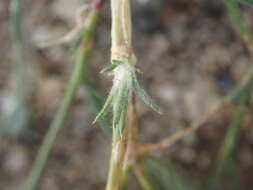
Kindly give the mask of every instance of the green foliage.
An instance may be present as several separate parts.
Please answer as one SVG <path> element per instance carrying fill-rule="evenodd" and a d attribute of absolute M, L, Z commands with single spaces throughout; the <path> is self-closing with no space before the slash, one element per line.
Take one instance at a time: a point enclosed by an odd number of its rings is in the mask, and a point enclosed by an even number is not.
<path fill-rule="evenodd" d="M 210 184 L 208 185 L 210 190 L 215 190 L 219 184 L 220 178 L 223 174 L 227 169 L 228 171 L 229 167 L 233 167 L 232 165 L 228 165 L 233 161 L 234 157 L 234 153 L 239 139 L 241 129 L 243 125 L 243 122 L 249 109 L 249 107 L 251 103 L 252 92 L 253 88 L 252 89 L 253 83 L 253 79 L 251 79 L 248 83 L 245 88 L 245 90 L 242 95 L 242 99 L 238 110 L 234 119 L 229 127 L 225 140 L 221 148 L 219 156 L 218 155 L 217 165 L 213 172 Z"/>
<path fill-rule="evenodd" d="M 104 72 L 114 71 L 114 76 L 113 85 L 108 97 L 102 109 L 94 120 L 95 123 L 98 119 L 106 117 L 112 108 L 113 116 L 112 127 L 116 130 L 119 135 L 121 135 L 124 129 L 126 117 L 127 116 L 128 104 L 132 96 L 132 92 L 136 92 L 138 96 L 142 99 L 144 103 L 151 107 L 154 110 L 159 113 L 161 113 L 160 108 L 154 102 L 140 86 L 137 80 L 136 75 L 136 70 L 133 64 L 126 59 L 121 60 L 123 61 L 117 60 L 113 60 L 112 65 L 102 70 Z"/>
<path fill-rule="evenodd" d="M 30 116 L 29 112 L 28 107 L 25 103 L 21 102 L 18 102 L 17 98 L 15 97 L 10 96 L 6 101 L 10 101 L 11 105 L 3 106 L 5 108 L 1 110 L 0 119 L 0 125 L 1 123 L 0 130 L 0 135 L 5 136 L 5 135 L 9 135 L 13 137 L 17 137 L 21 134 L 25 132 L 27 127 L 29 124 L 29 120 Z M 6 107 L 9 106 L 8 108 Z"/>
<path fill-rule="evenodd" d="M 241 130 L 243 125 L 243 122 L 249 109 L 251 102 L 253 79 L 253 67 L 251 66 L 248 73 L 244 79 L 241 85 L 238 86 L 235 90 L 229 97 L 233 100 L 237 100 L 239 103 L 239 108 L 233 120 L 230 125 L 223 144 L 222 144 L 219 155 L 217 160 L 215 169 L 214 169 L 208 185 L 207 184 L 208 189 L 213 190 L 217 189 L 219 185 L 222 176 L 227 175 L 230 170 L 229 176 L 235 177 L 231 172 L 234 167 L 234 155 L 236 148 L 240 135 Z M 244 39 L 250 50 L 253 42 L 253 37 L 252 32 L 249 27 L 246 23 L 243 13 L 238 3 L 239 2 L 245 3 L 253 5 L 253 0 L 224 0 L 225 4 L 232 19 L 233 23 L 239 27 L 241 37 Z M 235 180 L 232 181 L 235 183 Z"/>
<path fill-rule="evenodd" d="M 24 45 L 22 25 L 22 8 L 20 0 L 12 0 L 10 3 L 10 28 L 11 36 L 13 44 L 13 60 L 14 64 L 13 65 L 11 74 L 12 78 L 13 90 L 9 93 L 3 93 L 1 97 L 3 100 L 2 108 L 0 111 L 0 135 L 9 135 L 14 137 L 18 136 L 26 130 L 29 124 L 31 118 L 30 110 L 30 106 L 28 105 L 27 98 L 28 100 L 30 90 L 29 85 L 23 85 L 24 83 L 29 82 L 27 70 L 27 66 L 25 63 L 24 55 L 26 51 Z"/>
<path fill-rule="evenodd" d="M 251 42 L 249 43 L 253 43 L 253 37 L 252 32 L 247 24 L 246 24 L 244 16 L 240 7 L 238 3 L 238 1 L 234 0 L 224 0 L 226 6 L 234 24 L 238 26 L 240 33 L 240 34 L 245 40 Z M 246 0 L 239 0 L 241 1 L 245 1 Z M 251 1 L 252 0 L 248 0 L 246 1 Z"/>
<path fill-rule="evenodd" d="M 137 79 L 136 76 L 134 76 L 133 81 L 133 86 L 137 94 L 143 101 L 143 102 L 155 111 L 161 114 L 162 114 L 160 107 L 153 101 L 145 91 L 145 90 L 141 88 Z"/>
<path fill-rule="evenodd" d="M 98 21 L 100 15 L 99 10 L 95 9 L 91 10 L 86 20 L 87 25 L 83 32 L 83 37 L 81 45 L 78 47 L 78 57 L 77 62 L 74 68 L 74 71 L 68 84 L 67 89 L 62 102 L 54 118 L 44 139 L 40 148 L 32 169 L 31 170 L 27 179 L 22 189 L 23 190 L 34 190 L 38 189 L 40 179 L 43 174 L 48 160 L 53 149 L 53 146 L 58 135 L 63 127 L 76 93 L 80 86 L 84 80 L 83 76 L 85 68 L 92 52 L 92 46 L 85 46 L 85 48 L 82 44 L 92 44 L 95 37 L 95 32 L 97 27 Z"/>
<path fill-rule="evenodd" d="M 180 171 L 175 167 L 171 165 L 173 164 L 167 163 L 158 158 L 154 157 L 148 157 L 145 161 L 145 166 L 148 172 L 149 179 L 155 187 L 156 190 L 195 190 L 199 189 L 199 186 L 195 183 L 193 179 L 190 179 L 182 175 Z"/>
<path fill-rule="evenodd" d="M 114 70 L 115 68 L 121 64 L 122 64 L 122 62 L 117 60 L 112 60 L 112 64 L 108 66 L 101 70 L 101 73 L 110 72 Z"/>
<path fill-rule="evenodd" d="M 84 85 L 85 87 L 85 91 L 88 95 L 88 97 L 90 101 L 91 108 L 93 109 L 94 113 L 97 113 L 102 109 L 103 105 L 102 101 L 104 96 L 103 97 L 103 93 L 101 93 L 99 89 L 96 88 L 95 84 L 90 85 L 92 84 L 85 83 Z M 111 135 L 112 133 L 112 131 L 110 125 L 111 125 L 110 118 L 105 116 L 106 117 L 102 117 L 99 121 L 99 127 L 106 133 L 104 134 Z"/>
<path fill-rule="evenodd" d="M 253 0 L 237 0 L 238 2 L 243 3 L 248 5 L 253 6 Z"/>

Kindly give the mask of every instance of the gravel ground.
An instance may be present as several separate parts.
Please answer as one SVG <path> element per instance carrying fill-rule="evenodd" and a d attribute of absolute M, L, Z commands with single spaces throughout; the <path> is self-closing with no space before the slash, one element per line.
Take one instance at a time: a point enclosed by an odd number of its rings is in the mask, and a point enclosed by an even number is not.
<path fill-rule="evenodd" d="M 215 102 L 219 100 L 235 86 L 245 73 L 250 64 L 249 55 L 231 23 L 224 6 L 222 0 L 188 0 L 137 0 L 133 2 L 134 46 L 138 59 L 138 67 L 144 74 L 139 76 L 141 83 L 149 93 L 161 106 L 165 114 L 161 116 L 153 112 L 140 101 L 138 101 L 138 108 L 141 127 L 141 142 L 153 142 L 184 128 L 202 116 Z M 24 123 L 30 122 L 29 128 L 23 126 L 20 136 L 2 135 L 0 138 L 0 190 L 17 190 L 31 167 L 39 146 L 51 120 L 60 103 L 66 88 L 66 84 L 72 71 L 75 57 L 66 47 L 55 47 L 43 50 L 39 50 L 36 46 L 41 42 L 59 38 L 74 26 L 75 11 L 83 4 L 84 0 L 23 0 L 23 7 L 24 18 L 23 28 L 26 41 L 25 68 L 27 81 L 23 82 L 28 92 L 27 97 L 29 114 L 21 117 L 20 121 L 16 122 L 20 126 Z M 64 129 L 57 141 L 54 152 L 41 184 L 41 190 L 58 190 L 103 189 L 106 180 L 110 150 L 110 138 L 104 134 L 98 126 L 90 127 L 95 115 L 90 108 L 89 98 L 84 88 L 79 90 Z M 189 136 L 170 148 L 154 154 L 170 160 L 185 171 L 186 175 L 191 175 L 200 179 L 205 179 L 210 172 L 225 134 L 229 123 L 233 117 L 236 110 L 236 105 L 230 105 L 214 116 L 196 133 Z M 0 107 L 2 112 L 7 112 L 13 103 L 13 70 L 15 58 L 9 30 L 8 15 L 9 0 L 0 1 Z M 111 76 L 99 75 L 99 71 L 109 63 L 110 45 L 110 10 L 108 4 L 104 9 L 98 33 L 96 46 L 89 69 L 95 80 L 99 82 L 104 91 L 108 93 L 111 83 Z M 249 114 L 243 128 L 236 156 L 239 181 L 242 190 L 252 189 L 253 153 L 252 149 L 253 141 L 252 118 Z M 251 25 L 252 10 L 245 8 L 245 14 Z M 31 121 L 21 119 L 31 115 Z"/>

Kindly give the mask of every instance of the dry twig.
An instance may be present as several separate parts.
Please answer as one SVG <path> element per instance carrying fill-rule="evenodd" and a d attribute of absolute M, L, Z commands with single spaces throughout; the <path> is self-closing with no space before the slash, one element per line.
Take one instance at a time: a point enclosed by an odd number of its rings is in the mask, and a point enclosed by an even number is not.
<path fill-rule="evenodd" d="M 140 145 L 139 150 L 139 154 L 141 155 L 145 154 L 158 150 L 166 148 L 172 145 L 178 141 L 189 135 L 199 129 L 205 122 L 225 104 L 228 102 L 226 101 L 223 101 L 216 103 L 213 107 L 196 122 L 192 124 L 189 128 L 182 130 L 171 136 L 169 136 L 161 140 L 160 142 L 147 144 L 143 145 Z"/>
<path fill-rule="evenodd" d="M 44 42 L 40 44 L 39 45 L 40 48 L 46 48 L 59 45 L 70 43 L 73 40 L 82 32 L 85 27 L 85 21 L 89 8 L 89 6 L 85 4 L 81 7 L 80 7 L 76 13 L 76 22 L 75 26 L 72 30 L 62 37 L 58 39 L 47 42 Z"/>

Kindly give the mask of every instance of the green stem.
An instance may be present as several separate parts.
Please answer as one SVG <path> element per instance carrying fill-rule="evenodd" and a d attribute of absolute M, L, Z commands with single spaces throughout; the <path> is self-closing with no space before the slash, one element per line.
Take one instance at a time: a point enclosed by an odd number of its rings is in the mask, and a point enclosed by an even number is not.
<path fill-rule="evenodd" d="M 22 18 L 21 11 L 21 5 L 20 0 L 13 0 L 11 1 L 10 12 L 10 19 L 12 38 L 14 43 L 15 55 L 16 61 L 15 74 L 16 82 L 18 83 L 17 86 L 18 90 L 18 94 L 23 94 L 19 92 L 22 90 L 22 87 L 18 85 L 22 80 L 20 81 L 23 71 L 22 67 L 23 65 L 23 43 L 21 25 L 21 16 Z"/>
<path fill-rule="evenodd" d="M 135 166 L 135 172 L 138 180 L 143 190 L 155 190 L 155 189 L 151 183 L 150 182 L 150 181 L 147 176 L 145 170 L 142 166 L 141 164 L 143 163 L 136 163 Z"/>
<path fill-rule="evenodd" d="M 16 89 L 16 95 L 19 103 L 21 104 L 25 102 L 25 100 L 27 89 L 28 88 L 23 85 L 27 80 L 25 76 L 26 76 L 26 67 L 24 63 L 24 50 L 22 28 L 22 23 L 21 17 L 22 19 L 21 8 L 21 1 L 19 0 L 13 0 L 11 1 L 10 12 L 10 16 L 11 30 L 13 42 L 14 44 L 15 56 L 16 62 L 15 60 L 15 65 L 13 77 L 15 79 Z"/>
<path fill-rule="evenodd" d="M 83 34 L 83 41 L 79 49 L 79 57 L 75 66 L 73 74 L 67 88 L 67 90 L 62 103 L 56 114 L 55 118 L 50 126 L 48 131 L 39 150 L 36 160 L 23 189 L 24 190 L 33 190 L 38 189 L 39 181 L 44 171 L 48 160 L 53 148 L 54 143 L 60 131 L 64 125 L 64 123 L 69 112 L 70 107 L 74 99 L 77 90 L 81 84 L 83 77 L 83 71 L 86 64 L 87 64 L 92 51 L 92 47 L 99 16 L 99 9 L 93 8 L 92 9 L 86 21 L 87 25 Z"/>
<path fill-rule="evenodd" d="M 111 11 L 112 23 L 111 36 L 112 40 L 111 55 L 111 59 L 114 60 L 120 60 L 124 57 L 128 57 L 132 62 L 134 60 L 132 60 L 134 56 L 132 50 L 132 28 L 131 15 L 131 11 L 130 0 L 111 0 Z"/>
<path fill-rule="evenodd" d="M 249 106 L 251 102 L 252 87 L 253 79 L 253 66 L 251 66 L 249 72 L 246 76 L 244 81 L 234 91 L 226 100 L 228 101 L 232 99 L 237 98 L 242 94 L 242 99 L 235 117 L 230 126 L 225 139 L 224 143 L 222 147 L 217 161 L 217 165 L 212 174 L 211 181 L 208 186 L 208 189 L 212 190 L 217 188 L 219 184 L 220 179 L 223 174 L 228 168 L 228 164 L 231 160 L 236 147 L 242 125 L 247 113 L 249 110 Z M 253 37 L 252 33 L 250 29 L 246 23 L 242 12 L 238 4 L 235 0 L 224 0 L 226 6 L 234 24 L 239 26 L 239 32 L 252 56 L 253 50 L 252 46 L 253 42 Z"/>
<path fill-rule="evenodd" d="M 126 143 L 127 135 L 125 131 L 121 138 L 118 136 L 118 132 L 113 129 L 113 137 L 112 148 L 110 164 L 108 180 L 107 181 L 106 190 L 118 190 L 122 189 L 122 177 L 124 172 L 123 171 L 123 165 L 126 148 Z"/>
<path fill-rule="evenodd" d="M 129 49 L 131 49 L 131 23 L 130 8 L 130 4 L 129 0 L 111 0 L 112 25 L 111 34 L 112 38 L 111 59 L 120 60 L 124 54 L 124 56 L 129 56 Z M 106 190 L 118 190 L 122 189 L 124 179 L 124 159 L 126 152 L 126 148 L 128 135 L 128 131 L 127 127 L 123 127 L 125 128 L 122 135 L 119 133 L 117 127 L 113 126 L 112 144 L 112 148 L 110 164 L 108 180 L 107 181 Z M 115 118 L 115 110 L 117 110 L 116 102 L 113 102 L 114 116 Z M 126 125 L 126 121 L 125 123 L 122 125 Z"/>
<path fill-rule="evenodd" d="M 227 8 L 228 12 L 231 17 L 232 21 L 235 25 L 239 27 L 239 31 L 241 36 L 246 44 L 251 54 L 252 52 L 253 54 L 253 48 L 251 44 L 253 44 L 253 35 L 251 30 L 250 29 L 250 28 L 245 21 L 245 19 L 242 11 L 236 0 L 224 0 L 224 2 Z"/>
<path fill-rule="evenodd" d="M 220 151 L 219 158 L 218 156 L 217 166 L 214 171 L 211 180 L 212 180 L 209 186 L 209 190 L 217 189 L 219 182 L 220 177 L 221 177 L 228 166 L 228 164 L 232 157 L 236 147 L 237 142 L 238 142 L 240 131 L 243 125 L 243 122 L 249 109 L 249 108 L 251 101 L 252 90 L 253 80 L 248 83 L 246 92 L 244 92 L 243 97 L 242 103 L 239 105 L 239 109 L 237 112 L 235 117 L 230 126 L 228 131 L 223 145 Z"/>
<path fill-rule="evenodd" d="M 13 89 L 13 109 L 3 111 L 0 116 L 0 121 L 1 125 L 0 130 L 0 135 L 6 134 L 15 137 L 19 136 L 29 124 L 30 115 L 28 102 L 30 89 L 29 85 L 23 85 L 29 82 L 28 78 L 29 76 L 27 72 L 27 66 L 24 59 L 25 47 L 23 39 L 22 28 L 22 9 L 21 5 L 22 5 L 20 0 L 11 0 L 10 5 L 10 28 L 12 40 L 13 54 L 13 63 L 11 73 L 11 79 L 10 79 Z"/>

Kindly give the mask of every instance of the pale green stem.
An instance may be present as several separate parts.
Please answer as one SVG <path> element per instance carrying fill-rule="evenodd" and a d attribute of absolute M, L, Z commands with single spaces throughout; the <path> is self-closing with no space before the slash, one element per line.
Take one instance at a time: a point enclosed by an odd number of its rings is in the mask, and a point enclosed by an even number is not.
<path fill-rule="evenodd" d="M 217 166 L 214 171 L 211 180 L 212 180 L 210 184 L 208 185 L 210 190 L 217 189 L 217 188 L 219 184 L 220 178 L 223 174 L 226 169 L 227 169 L 229 161 L 232 157 L 236 147 L 236 145 L 238 141 L 240 133 L 240 131 L 243 125 L 243 122 L 249 109 L 251 102 L 253 80 L 252 80 L 248 83 L 247 88 L 249 89 L 245 89 L 245 91 L 242 98 L 243 98 L 242 103 L 240 103 L 239 108 L 234 119 L 229 127 L 223 146 L 221 148 L 217 163 Z"/>
<path fill-rule="evenodd" d="M 221 177 L 228 166 L 228 164 L 235 150 L 238 140 L 241 128 L 242 128 L 243 122 L 249 109 L 251 102 L 252 89 L 253 81 L 253 66 L 251 66 L 249 73 L 245 79 L 244 83 L 238 87 L 233 96 L 233 94 L 230 96 L 236 98 L 241 91 L 242 99 L 235 117 L 230 126 L 225 139 L 224 143 L 222 147 L 218 158 L 217 165 L 212 175 L 211 181 L 207 188 L 211 190 L 217 189 L 220 181 L 220 177 Z M 233 23 L 239 27 L 240 35 L 244 40 L 252 56 L 253 50 L 253 37 L 252 32 L 249 27 L 246 23 L 241 9 L 238 4 L 235 0 L 224 0 L 225 4 L 232 19 Z"/>
<path fill-rule="evenodd" d="M 14 74 L 13 78 L 15 79 L 16 87 L 16 94 L 18 99 L 20 103 L 24 101 L 25 94 L 25 90 L 24 85 L 22 85 L 24 82 L 24 76 L 25 76 L 24 72 L 25 72 L 24 68 L 23 59 L 24 55 L 23 48 L 23 44 L 21 24 L 21 4 L 20 0 L 13 0 L 11 1 L 10 12 L 11 14 L 10 19 L 12 36 L 14 44 L 15 52 L 15 58 L 16 58 Z"/>
<path fill-rule="evenodd" d="M 123 56 L 130 57 L 129 53 L 131 50 L 131 23 L 130 4 L 129 0 L 111 0 L 112 25 L 111 35 L 112 39 L 112 46 L 111 59 L 119 59 L 119 60 L 123 58 Z M 126 151 L 127 136 L 127 126 L 121 137 L 117 130 L 113 126 L 113 131 L 112 148 L 110 166 L 108 179 L 107 181 L 106 190 L 120 190 L 122 187 L 124 172 L 123 168 L 124 164 L 124 159 Z"/>
<path fill-rule="evenodd" d="M 34 190 L 38 189 L 39 182 L 41 177 L 42 176 L 46 166 L 46 164 L 52 151 L 54 143 L 59 133 L 63 126 L 69 111 L 71 105 L 74 99 L 77 90 L 81 83 L 83 79 L 83 72 L 84 68 L 87 63 L 92 51 L 92 46 L 95 34 L 96 27 L 98 22 L 99 10 L 95 9 L 90 11 L 90 13 L 86 21 L 87 23 L 83 36 L 83 41 L 79 49 L 79 57 L 75 66 L 73 74 L 67 88 L 67 90 L 62 103 L 51 125 L 50 126 L 48 131 L 39 150 L 36 160 L 23 189 L 24 190 Z"/>
<path fill-rule="evenodd" d="M 143 163 L 137 163 L 135 166 L 135 173 L 140 184 L 143 190 L 155 190 L 155 189 L 148 178 L 145 172 L 145 170 L 142 166 L 141 164 Z"/>
<path fill-rule="evenodd" d="M 117 132 L 113 132 L 113 139 L 111 157 L 110 166 L 107 184 L 106 186 L 106 190 L 121 190 L 122 188 L 123 165 L 124 158 L 126 146 L 125 145 L 125 138 L 126 137 L 118 138 L 118 134 Z M 116 134 L 117 136 L 114 135 Z"/>
<path fill-rule="evenodd" d="M 111 39 L 112 37 L 111 59 L 122 59 L 122 57 L 127 57 L 131 59 L 132 57 L 132 30 L 131 13 L 130 0 L 111 0 L 111 6 L 112 20 L 112 24 Z"/>
<path fill-rule="evenodd" d="M 252 48 L 253 40 L 253 36 L 252 32 L 250 28 L 247 24 L 244 17 L 243 13 L 237 1 L 235 0 L 224 0 L 224 2 L 227 8 L 228 12 L 231 17 L 233 24 L 236 24 L 234 25 L 238 26 L 240 34 L 246 44 L 248 49 L 249 49 L 250 53 L 253 53 L 253 46 Z"/>

